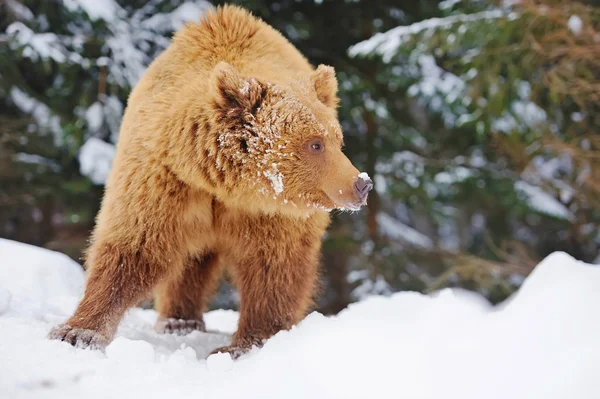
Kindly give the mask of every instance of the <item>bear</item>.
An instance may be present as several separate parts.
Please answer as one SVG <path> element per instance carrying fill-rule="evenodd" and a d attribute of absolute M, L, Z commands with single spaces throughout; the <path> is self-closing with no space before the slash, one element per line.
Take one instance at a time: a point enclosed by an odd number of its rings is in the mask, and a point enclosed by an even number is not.
<path fill-rule="evenodd" d="M 237 358 L 281 330 L 289 329 L 303 318 L 311 306 L 317 285 L 321 242 L 333 209 L 359 210 L 374 184 L 365 173 L 360 173 L 342 152 L 343 136 L 338 117 L 338 85 L 333 67 L 320 65 L 315 69 L 297 49 L 272 27 L 242 8 L 226 5 L 206 13 L 198 23 L 189 23 L 176 33 L 167 49 L 153 61 L 129 97 L 118 139 L 116 153 L 89 245 L 84 254 L 87 277 L 84 295 L 72 317 L 49 332 L 49 337 L 80 347 L 102 348 L 110 342 L 125 311 L 153 295 L 159 316 L 155 329 L 160 333 L 184 334 L 193 330 L 206 331 L 202 316 L 223 272 L 227 271 L 240 294 L 240 319 L 230 346 L 215 349 Z"/>

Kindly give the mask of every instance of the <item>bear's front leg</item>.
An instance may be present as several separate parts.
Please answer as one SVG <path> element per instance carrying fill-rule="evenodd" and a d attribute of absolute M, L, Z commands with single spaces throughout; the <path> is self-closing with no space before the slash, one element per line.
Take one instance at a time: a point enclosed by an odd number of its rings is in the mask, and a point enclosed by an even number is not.
<path fill-rule="evenodd" d="M 241 295 L 240 318 L 237 331 L 230 346 L 217 349 L 212 353 L 227 352 L 235 359 L 247 352 L 254 346 L 261 347 L 266 340 L 281 330 L 289 329 L 303 318 L 312 302 L 318 276 L 318 255 L 320 247 L 320 240 L 300 240 L 296 243 L 275 248 L 261 248 L 257 246 L 248 245 L 249 248 L 254 248 L 254 255 L 236 265 L 233 276 Z"/>
<path fill-rule="evenodd" d="M 67 342 L 74 346 L 82 348 L 102 348 L 110 342 L 125 311 L 130 307 L 134 306 L 147 295 L 160 279 L 165 276 L 167 269 L 163 264 L 141 250 L 134 253 L 129 253 L 116 246 L 102 245 L 94 245 L 90 251 L 88 277 L 84 296 L 75 313 L 68 321 L 50 331 L 48 338 Z"/>

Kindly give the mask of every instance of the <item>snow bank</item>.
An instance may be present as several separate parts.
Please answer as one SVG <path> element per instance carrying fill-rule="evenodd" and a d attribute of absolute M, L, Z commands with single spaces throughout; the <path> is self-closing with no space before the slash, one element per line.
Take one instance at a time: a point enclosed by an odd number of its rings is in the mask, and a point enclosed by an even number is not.
<path fill-rule="evenodd" d="M 29 245 L 15 242 L 0 238 L 0 314 L 8 312 L 8 302 L 10 302 L 12 310 L 30 317 L 45 319 L 47 315 L 58 314 L 74 309 L 84 284 L 84 280 L 82 268 L 79 264 L 63 254 Z M 4 302 L 6 309 L 2 310 Z"/>
<path fill-rule="evenodd" d="M 71 311 L 71 306 L 57 306 L 57 314 L 51 318 L 33 314 L 29 310 L 38 306 L 39 290 L 46 289 L 46 298 L 67 297 L 76 300 L 81 291 L 82 273 L 71 261 L 56 253 L 0 240 L 0 279 L 3 287 L 0 294 L 0 340 L 0 397 L 13 398 L 128 398 L 133 397 L 156 398 L 174 397 L 195 398 L 376 398 L 380 397 L 477 399 L 482 398 L 567 398 L 590 399 L 600 397 L 600 380 L 596 377 L 600 359 L 600 311 L 600 269 L 581 263 L 562 253 L 552 254 L 538 266 L 512 299 L 499 307 L 493 307 L 476 294 L 458 290 L 444 290 L 429 296 L 406 292 L 387 297 L 372 297 L 351 306 L 336 317 L 328 318 L 314 312 L 292 330 L 277 334 L 264 346 L 233 363 L 225 354 L 206 358 L 210 350 L 227 342 L 236 322 L 236 313 L 228 311 L 209 312 L 205 318 L 212 333 L 195 332 L 185 337 L 156 334 L 150 329 L 157 316 L 154 311 L 135 309 L 129 312 L 119 329 L 118 336 L 104 352 L 75 349 L 64 343 L 45 340 L 45 336 L 52 325 Z M 21 300 L 18 307 L 8 296 Z"/>

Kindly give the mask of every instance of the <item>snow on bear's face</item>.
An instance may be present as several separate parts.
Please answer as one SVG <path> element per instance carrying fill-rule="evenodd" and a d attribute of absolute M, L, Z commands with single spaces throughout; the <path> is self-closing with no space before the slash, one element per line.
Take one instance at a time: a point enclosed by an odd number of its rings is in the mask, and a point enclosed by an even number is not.
<path fill-rule="evenodd" d="M 257 193 L 285 208 L 297 208 L 303 211 L 342 209 L 356 210 L 366 203 L 367 193 L 372 187 L 371 181 L 357 170 L 342 152 L 343 140 L 341 128 L 337 119 L 337 83 L 332 67 L 321 66 L 308 78 L 283 86 L 240 76 L 236 70 L 228 64 L 220 62 L 213 73 L 217 93 L 214 97 L 215 116 L 213 122 L 216 126 L 218 147 L 215 165 L 226 174 L 235 176 L 234 190 L 243 190 L 250 193 Z"/>

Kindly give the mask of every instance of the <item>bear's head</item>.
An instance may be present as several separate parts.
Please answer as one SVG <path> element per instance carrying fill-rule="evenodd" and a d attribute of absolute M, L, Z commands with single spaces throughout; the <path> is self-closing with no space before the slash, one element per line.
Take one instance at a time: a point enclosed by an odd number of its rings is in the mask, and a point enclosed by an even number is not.
<path fill-rule="evenodd" d="M 342 152 L 343 140 L 341 128 L 337 118 L 337 82 L 333 68 L 321 65 L 310 75 L 280 84 L 240 75 L 236 69 L 224 62 L 220 62 L 213 70 L 211 78 L 213 116 L 211 124 L 216 137 L 215 166 L 226 175 L 235 177 L 230 183 L 229 191 L 242 195 L 257 195 L 267 207 L 290 210 L 298 210 L 306 214 L 318 210 L 346 209 L 357 210 L 365 203 L 372 184 L 366 173 L 360 173 Z"/>

